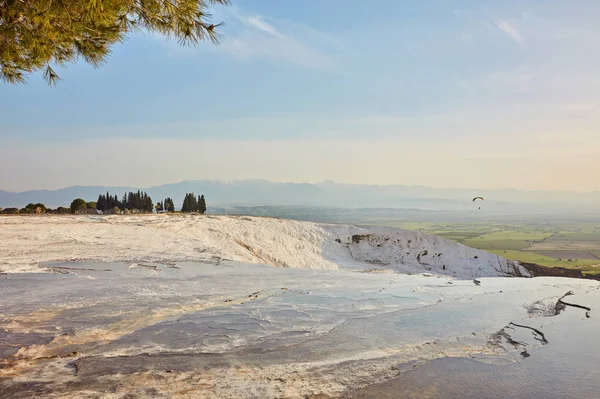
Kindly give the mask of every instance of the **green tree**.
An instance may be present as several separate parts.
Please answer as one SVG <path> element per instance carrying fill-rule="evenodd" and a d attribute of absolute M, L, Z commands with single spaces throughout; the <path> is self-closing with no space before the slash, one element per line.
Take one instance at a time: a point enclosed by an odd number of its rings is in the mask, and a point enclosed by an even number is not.
<path fill-rule="evenodd" d="M 106 208 L 107 201 L 105 196 L 101 194 L 100 194 L 96 203 L 96 208 L 101 211 L 104 211 Z"/>
<path fill-rule="evenodd" d="M 92 201 L 93 202 L 87 202 L 86 207 L 89 209 L 97 209 L 97 203 Z"/>
<path fill-rule="evenodd" d="M 198 210 L 198 204 L 197 199 L 194 193 L 190 193 L 190 212 L 197 212 Z"/>
<path fill-rule="evenodd" d="M 35 206 L 35 212 L 38 213 L 46 213 L 47 209 L 45 205 L 41 203 L 36 203 Z"/>
<path fill-rule="evenodd" d="M 183 213 L 185 213 L 189 212 L 189 196 L 186 192 L 186 195 L 185 195 L 181 209 L 182 214 Z"/>
<path fill-rule="evenodd" d="M 198 212 L 202 214 L 205 214 L 206 210 L 206 204 L 205 200 L 204 195 L 201 195 L 198 200 Z"/>
<path fill-rule="evenodd" d="M 175 212 L 175 208 L 173 200 L 169 197 L 167 197 L 164 201 L 164 207 L 165 211 L 170 212 Z"/>
<path fill-rule="evenodd" d="M 193 213 L 198 211 L 198 202 L 194 193 L 186 193 L 182 206 L 181 212 L 186 213 Z"/>
<path fill-rule="evenodd" d="M 71 210 L 71 213 L 76 213 L 79 211 L 87 208 L 87 202 L 80 198 L 76 198 L 78 199 L 73 200 L 70 206 Z"/>
<path fill-rule="evenodd" d="M 49 84 L 54 84 L 60 79 L 50 64 L 65 65 L 82 58 L 96 68 L 105 62 L 114 44 L 123 42 L 129 33 L 135 30 L 144 30 L 161 34 L 169 38 L 176 38 L 182 45 L 195 44 L 208 39 L 217 45 L 219 38 L 216 28 L 221 24 L 210 24 L 208 9 L 211 4 L 229 4 L 231 0 L 0 0 L 0 79 L 10 83 L 23 83 L 28 74 L 40 70 L 44 70 L 44 77 Z"/>

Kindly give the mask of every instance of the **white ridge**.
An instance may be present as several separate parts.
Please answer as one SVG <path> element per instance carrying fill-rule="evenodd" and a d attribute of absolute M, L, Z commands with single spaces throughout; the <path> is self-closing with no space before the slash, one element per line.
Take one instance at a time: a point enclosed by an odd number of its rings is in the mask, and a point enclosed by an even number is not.
<path fill-rule="evenodd" d="M 161 214 L 157 215 L 110 216 L 0 216 L 0 271 L 9 273 L 40 272 L 39 263 L 50 262 L 79 261 L 108 262 L 220 262 L 226 260 L 266 264 L 283 267 L 335 270 L 341 268 L 376 269 L 404 273 L 430 273 L 436 275 L 446 275 L 462 279 L 497 276 L 531 276 L 518 262 L 510 261 L 496 255 L 464 246 L 442 238 L 413 231 L 390 228 L 361 228 L 344 225 L 329 225 L 280 219 L 242 216 Z"/>

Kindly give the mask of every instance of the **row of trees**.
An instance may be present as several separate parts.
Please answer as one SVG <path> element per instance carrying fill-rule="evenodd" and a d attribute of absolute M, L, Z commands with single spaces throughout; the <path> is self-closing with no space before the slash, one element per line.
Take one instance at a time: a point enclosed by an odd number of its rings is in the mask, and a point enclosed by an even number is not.
<path fill-rule="evenodd" d="M 115 211 L 115 213 L 122 211 L 143 212 L 152 212 L 154 208 L 157 213 L 164 212 L 175 212 L 175 207 L 173 199 L 168 197 L 162 201 L 157 202 L 154 206 L 150 196 L 146 192 L 138 191 L 137 193 L 133 192 L 125 193 L 120 201 L 117 195 L 112 195 L 108 192 L 104 195 L 99 195 L 95 208 L 103 212 L 110 211 Z M 204 214 L 207 210 L 204 195 L 197 196 L 193 193 L 186 193 L 182 206 L 181 212 L 188 213 L 197 213 Z"/>
<path fill-rule="evenodd" d="M 46 213 L 47 209 L 45 205 L 40 203 L 35 204 L 31 203 L 29 203 L 26 207 L 20 210 L 19 213 L 31 214 L 38 213 Z"/>
<path fill-rule="evenodd" d="M 203 195 L 196 197 L 194 193 L 186 193 L 181 210 L 181 212 L 188 213 L 197 213 L 204 214 L 206 211 L 206 204 L 205 199 Z"/>
<path fill-rule="evenodd" d="M 124 212 L 151 213 L 155 209 L 157 213 L 164 212 L 175 212 L 175 206 L 173 200 L 169 197 L 161 201 L 154 205 L 150 196 L 145 192 L 138 191 L 137 193 L 133 192 L 125 193 L 120 201 L 117 195 L 112 195 L 108 193 L 99 195 L 97 202 L 86 202 L 83 198 L 78 198 L 72 201 L 69 208 L 63 207 L 59 207 L 56 209 L 49 209 L 43 204 L 39 203 L 35 204 L 31 203 L 24 208 L 10 208 L 4 209 L 0 208 L 0 214 L 42 214 L 46 213 L 59 214 L 66 214 L 95 213 L 95 211 L 118 213 Z M 186 193 L 181 210 L 181 212 L 188 213 L 198 213 L 203 214 L 207 211 L 205 199 L 203 195 L 196 197 L 194 193 Z"/>
<path fill-rule="evenodd" d="M 96 202 L 87 202 L 80 198 L 78 198 L 71 203 L 70 207 L 65 207 L 61 206 L 55 209 L 47 208 L 44 204 L 40 203 L 35 204 L 31 203 L 25 207 L 20 209 L 18 208 L 8 208 L 4 209 L 0 208 L 0 214 L 61 214 L 80 213 L 84 210 L 96 210 Z"/>
<path fill-rule="evenodd" d="M 73 209 L 61 206 L 55 209 L 47 208 L 44 204 L 40 203 L 35 204 L 31 203 L 25 207 L 20 209 L 18 208 L 5 208 L 7 209 L 0 208 L 0 214 L 63 214 L 67 214 L 72 213 L 72 210 Z M 95 209 L 95 203 L 91 203 Z"/>
<path fill-rule="evenodd" d="M 135 212 L 153 212 L 154 206 L 151 197 L 145 192 L 138 191 L 134 192 L 125 193 L 120 201 L 119 200 L 117 195 L 112 196 L 107 191 L 106 195 L 100 194 L 96 203 L 96 209 L 104 212 L 108 210 L 113 210 L 117 208 L 121 210 L 127 210 Z"/>

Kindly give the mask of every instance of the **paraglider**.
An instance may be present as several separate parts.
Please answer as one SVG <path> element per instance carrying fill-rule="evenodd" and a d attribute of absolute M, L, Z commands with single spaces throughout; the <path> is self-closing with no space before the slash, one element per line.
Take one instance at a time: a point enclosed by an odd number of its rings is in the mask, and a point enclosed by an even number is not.
<path fill-rule="evenodd" d="M 472 201 L 472 202 L 476 202 L 474 201 L 478 200 L 484 201 L 484 198 L 482 197 L 474 197 Z M 478 209 L 481 209 L 481 207 L 478 207 Z"/>

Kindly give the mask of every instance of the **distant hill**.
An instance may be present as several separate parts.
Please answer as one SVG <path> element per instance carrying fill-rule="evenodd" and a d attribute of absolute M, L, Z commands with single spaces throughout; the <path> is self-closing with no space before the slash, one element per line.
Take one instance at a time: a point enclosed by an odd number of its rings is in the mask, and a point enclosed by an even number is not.
<path fill-rule="evenodd" d="M 500 213 L 532 213 L 557 212 L 600 213 L 600 192 L 586 193 L 578 193 L 554 191 L 524 191 L 508 189 L 498 190 L 454 189 L 396 185 L 384 186 L 371 185 L 339 184 L 331 181 L 316 184 L 271 182 L 262 180 L 222 181 L 202 180 L 198 181 L 188 181 L 151 187 L 139 187 L 149 193 L 155 202 L 171 196 L 179 208 L 186 192 L 204 194 L 210 207 L 273 205 L 351 208 L 369 207 L 374 208 L 405 208 L 427 210 L 469 211 L 480 207 L 487 212 Z M 99 194 L 107 191 L 121 195 L 126 191 L 137 191 L 137 187 L 74 186 L 56 190 L 39 190 L 17 193 L 0 191 L 0 206 L 5 208 L 10 207 L 22 207 L 29 203 L 40 202 L 52 207 L 69 205 L 74 198 L 80 197 L 88 201 L 95 201 Z M 470 200 L 475 196 L 483 196 L 487 200 L 475 204 Z"/>

